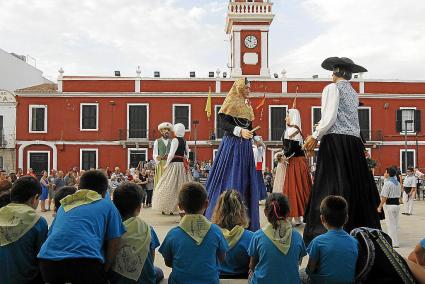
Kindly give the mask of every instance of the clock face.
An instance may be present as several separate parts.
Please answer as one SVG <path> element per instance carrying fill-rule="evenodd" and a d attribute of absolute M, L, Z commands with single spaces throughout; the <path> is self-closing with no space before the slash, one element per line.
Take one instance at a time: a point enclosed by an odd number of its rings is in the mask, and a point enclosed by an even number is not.
<path fill-rule="evenodd" d="M 247 48 L 254 48 L 256 47 L 258 42 L 256 37 L 253 35 L 249 35 L 245 37 L 244 43 Z"/>

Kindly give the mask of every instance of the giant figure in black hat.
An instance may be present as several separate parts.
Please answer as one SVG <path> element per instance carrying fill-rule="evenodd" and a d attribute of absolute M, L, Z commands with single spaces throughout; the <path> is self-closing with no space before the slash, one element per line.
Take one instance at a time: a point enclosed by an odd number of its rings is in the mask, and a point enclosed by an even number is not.
<path fill-rule="evenodd" d="M 305 140 L 304 149 L 312 152 L 320 139 L 320 144 L 314 182 L 310 197 L 305 214 L 306 226 L 304 230 L 304 239 L 307 245 L 317 235 L 327 232 L 320 221 L 320 202 L 329 195 L 336 195 L 343 196 L 349 204 L 349 217 L 344 229 L 348 232 L 357 227 L 381 228 L 377 207 L 379 203 L 379 194 L 373 177 L 368 167 L 364 153 L 364 145 L 361 139 L 358 115 L 359 100 L 358 95 L 349 82 L 353 73 L 367 72 L 366 69 L 356 64 L 350 58 L 329 57 L 321 64 L 324 69 L 332 71 L 332 83 L 326 86 L 323 91 L 321 108 L 322 112 L 322 117 L 315 132 Z"/>

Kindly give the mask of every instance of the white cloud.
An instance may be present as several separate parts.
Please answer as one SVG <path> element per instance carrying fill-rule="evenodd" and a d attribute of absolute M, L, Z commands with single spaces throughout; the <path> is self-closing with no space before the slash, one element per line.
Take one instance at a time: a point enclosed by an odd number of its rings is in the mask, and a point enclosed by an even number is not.
<path fill-rule="evenodd" d="M 79 0 L 0 0 L 0 47 L 5 50 L 35 57 L 39 68 L 51 79 L 56 79 L 58 68 L 63 67 L 66 74 L 83 75 L 112 75 L 114 70 L 120 70 L 123 76 L 133 76 L 138 65 L 142 67 L 142 75 L 150 76 L 158 69 L 163 77 L 188 77 L 189 71 L 196 70 L 198 76 L 203 77 L 218 67 L 224 71 L 228 60 L 228 46 L 224 29 L 228 0 L 211 1 L 197 0 L 178 1 L 174 0 Z M 284 66 L 290 77 L 309 77 L 314 74 L 329 75 L 320 66 L 321 61 L 328 56 L 347 56 L 369 69 L 368 78 L 425 79 L 425 20 L 425 0 L 400 1 L 396 0 L 355 0 L 274 0 L 275 19 L 270 34 L 270 62 L 273 72 L 280 72 Z"/>
<path fill-rule="evenodd" d="M 207 71 L 226 66 L 227 52 L 223 30 L 226 4 L 222 4 L 222 9 L 217 9 L 219 3 L 199 1 L 194 6 L 182 7 L 178 1 L 124 0 L 119 1 L 111 0 L 98 1 L 94 0 L 74 1 L 41 0 L 31 1 L 1 0 L 0 5 L 0 35 L 3 49 L 13 52 L 31 55 L 37 59 L 38 67 L 51 78 L 56 78 L 58 68 L 63 66 L 66 74 L 89 75 L 112 75 L 114 70 L 121 70 L 122 75 L 133 76 L 138 65 L 142 66 L 142 75 L 151 76 L 154 70 L 159 70 L 165 76 L 188 76 L 189 71 L 194 70 L 200 75 L 207 76 Z M 216 22 L 206 21 L 208 17 L 216 17 Z"/>
<path fill-rule="evenodd" d="M 413 1 L 383 0 L 370 1 L 366 0 L 349 1 L 333 0 L 306 0 L 302 2 L 302 7 L 307 10 L 317 23 L 323 28 L 322 32 L 302 45 L 277 58 L 273 61 L 275 69 L 285 67 L 290 77 L 304 77 L 319 74 L 326 77 L 329 73 L 320 68 L 320 64 L 326 57 L 335 56 L 345 56 L 351 58 L 368 69 L 367 78 L 425 79 L 425 23 L 424 19 L 425 11 L 425 1 L 417 0 Z M 298 33 L 295 29 L 294 34 Z"/>

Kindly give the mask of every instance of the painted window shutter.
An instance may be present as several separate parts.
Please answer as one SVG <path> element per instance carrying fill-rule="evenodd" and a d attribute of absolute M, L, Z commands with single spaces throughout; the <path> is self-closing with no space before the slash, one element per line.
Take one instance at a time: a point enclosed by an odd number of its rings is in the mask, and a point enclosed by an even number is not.
<path fill-rule="evenodd" d="M 402 110 L 398 109 L 397 111 L 396 109 L 396 131 L 400 133 L 401 131 L 402 133 Z"/>

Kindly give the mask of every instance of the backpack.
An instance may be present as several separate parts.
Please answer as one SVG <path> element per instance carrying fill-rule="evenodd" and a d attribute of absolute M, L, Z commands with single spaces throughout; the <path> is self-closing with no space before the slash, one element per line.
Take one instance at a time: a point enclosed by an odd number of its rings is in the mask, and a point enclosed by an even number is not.
<path fill-rule="evenodd" d="M 351 230 L 350 235 L 357 239 L 359 246 L 359 252 L 356 267 L 356 283 L 406 283 L 404 284 L 416 283 L 415 279 L 403 257 L 392 248 L 392 241 L 390 237 L 381 230 L 363 227 L 362 227 Z"/>

